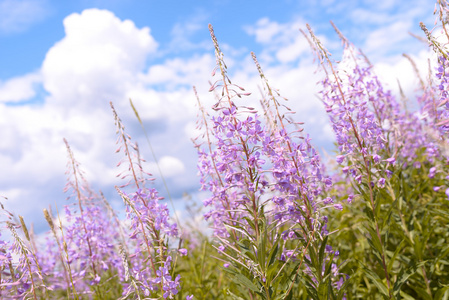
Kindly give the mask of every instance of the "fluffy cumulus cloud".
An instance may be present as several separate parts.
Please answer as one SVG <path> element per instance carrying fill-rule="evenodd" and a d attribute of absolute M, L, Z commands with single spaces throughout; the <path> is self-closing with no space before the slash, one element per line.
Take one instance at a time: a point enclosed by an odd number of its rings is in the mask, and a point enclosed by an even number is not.
<path fill-rule="evenodd" d="M 67 158 L 62 139 L 66 137 L 90 180 L 100 188 L 112 187 L 116 183 L 114 165 L 121 158 L 113 155 L 116 148 L 114 122 L 108 101 L 117 102 L 118 110 L 127 105 L 127 96 L 138 90 L 150 95 L 152 90 L 144 88 L 145 82 L 138 77 L 144 70 L 147 58 L 157 52 L 157 44 L 147 27 L 139 29 L 131 20 L 120 20 L 109 11 L 93 9 L 88 9 L 79 14 L 72 14 L 65 18 L 64 25 L 66 35 L 49 50 L 39 72 L 0 82 L 0 109 L 2 130 L 0 134 L 1 142 L 0 161 L 4 171 L 0 173 L 0 193 L 9 198 L 9 205 L 19 209 L 26 202 L 28 207 L 41 208 L 55 201 L 55 197 L 65 198 L 60 194 L 53 194 L 52 199 L 45 199 L 48 189 L 56 188 L 52 184 L 59 186 L 60 191 L 64 185 L 64 173 Z M 12 106 L 11 103 L 26 100 L 36 95 L 36 85 L 42 85 L 47 93 L 42 104 Z M 169 172 L 180 172 L 183 168 L 182 163 L 168 159 Z M 158 101 L 158 97 L 142 97 L 141 101 L 151 108 L 151 101 Z"/>
<path fill-rule="evenodd" d="M 71 105 L 77 105 L 96 106 L 98 102 L 105 102 L 123 97 L 131 84 L 135 81 L 135 77 L 145 64 L 146 58 L 157 50 L 157 44 L 151 35 L 148 27 L 138 29 L 131 20 L 122 21 L 107 10 L 90 9 L 84 11 L 80 14 L 73 14 L 64 19 L 64 25 L 66 36 L 48 51 L 42 67 L 42 74 L 45 89 L 50 93 L 49 103 L 65 106 L 69 109 Z"/>
<path fill-rule="evenodd" d="M 129 104 L 131 97 L 147 131 L 159 165 L 167 180 L 172 196 L 179 199 L 184 191 L 195 193 L 198 187 L 195 151 L 190 140 L 197 132 L 194 125 L 197 113 L 196 98 L 192 90 L 192 84 L 197 87 L 199 97 L 206 108 L 214 103 L 214 95 L 208 92 L 211 72 L 215 65 L 212 47 L 207 52 L 201 47 L 190 57 L 178 58 L 170 57 L 158 64 L 148 66 L 146 61 L 153 56 L 161 56 L 166 50 L 160 50 L 148 27 L 138 28 L 131 20 L 121 20 L 109 11 L 92 9 L 67 16 L 64 21 L 65 36 L 48 51 L 39 71 L 0 82 L 0 140 L 0 166 L 0 195 L 9 197 L 7 206 L 26 215 L 24 204 L 30 213 L 57 201 L 61 207 L 65 196 L 54 191 L 62 190 L 65 181 L 64 174 L 67 157 L 62 137 L 67 139 L 93 187 L 114 198 L 113 186 L 119 183 L 115 165 L 122 157 L 116 153 L 114 120 L 108 103 L 112 101 L 127 130 L 139 144 L 141 154 L 146 158 L 148 171 L 158 178 L 159 174 L 147 141 Z M 305 21 L 300 18 L 284 23 L 264 18 L 244 29 L 262 47 L 260 53 L 256 53 L 271 85 L 289 100 L 286 104 L 296 111 L 296 120 L 305 122 L 306 129 L 320 147 L 329 146 L 333 136 L 320 102 L 316 97 L 316 82 L 320 79 L 307 42 L 297 29 L 304 27 Z M 259 90 L 260 80 L 249 53 L 244 55 L 230 46 L 222 45 L 232 81 L 253 94 L 245 100 L 247 105 L 257 105 L 260 98 Z M 410 74 L 410 66 L 404 57 L 391 67 L 377 66 L 379 73 Z M 38 87 L 44 88 L 43 101 L 25 105 L 12 105 L 38 97 Z M 323 42 L 331 48 L 336 48 L 339 44 L 336 37 L 331 38 L 319 35 Z M 419 66 L 425 66 L 425 53 L 412 53 Z M 403 84 L 408 88 L 413 86 L 414 79 L 408 76 Z M 381 41 L 384 33 L 380 30 L 370 35 Z M 29 217 L 30 221 L 41 222 L 40 214 Z M 389 46 L 381 43 L 367 45 L 372 48 Z M 398 31 L 409 28 L 398 23 Z M 162 194 L 165 189 L 158 183 Z"/>
<path fill-rule="evenodd" d="M 41 77 L 39 73 L 31 73 L 24 76 L 9 79 L 4 82 L 0 81 L 0 102 L 8 102 L 6 103 L 18 102 L 32 98 L 36 95 L 36 85 L 41 82 Z"/>

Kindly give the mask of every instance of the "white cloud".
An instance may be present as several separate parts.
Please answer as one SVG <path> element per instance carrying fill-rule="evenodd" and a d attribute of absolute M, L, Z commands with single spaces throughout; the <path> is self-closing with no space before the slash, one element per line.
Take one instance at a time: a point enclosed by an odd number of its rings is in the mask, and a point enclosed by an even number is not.
<path fill-rule="evenodd" d="M 73 14 L 67 17 L 64 21 L 66 36 L 48 51 L 42 67 L 42 71 L 45 89 L 53 96 L 48 101 L 64 102 L 59 104 L 65 105 L 83 102 L 91 107 L 95 101 L 102 101 L 106 103 L 124 96 L 126 90 L 130 82 L 134 81 L 135 74 L 143 68 L 148 55 L 156 51 L 157 44 L 150 34 L 150 30 L 147 26 L 141 29 L 136 28 L 133 22 L 129 20 L 122 21 L 108 11 L 95 9 L 89 9 L 80 14 Z"/>
<path fill-rule="evenodd" d="M 279 23 L 266 18 L 261 18 L 255 25 L 244 27 L 247 33 L 254 36 L 257 42 L 262 44 L 264 50 L 257 56 L 266 63 L 281 63 L 281 64 L 294 62 L 301 58 L 310 59 L 311 50 L 309 44 L 300 31 L 300 29 L 307 31 L 306 26 L 306 22 L 300 18 L 294 20 L 286 23 Z M 316 33 L 320 40 L 324 44 L 329 48 L 334 48 L 337 44 L 323 35 Z"/>
<path fill-rule="evenodd" d="M 257 21 L 256 26 L 246 27 L 247 33 L 255 36 L 257 42 L 264 44 L 271 43 L 279 34 L 284 32 L 285 27 L 277 23 L 272 21 L 268 18 L 263 18 Z"/>
<path fill-rule="evenodd" d="M 159 65 L 154 65 L 150 67 L 147 74 L 144 79 L 147 84 L 163 84 L 168 89 L 172 88 L 179 84 L 188 85 L 195 81 L 199 82 L 203 81 L 209 76 L 211 71 L 210 68 L 214 66 L 215 62 L 215 59 L 212 54 L 204 54 L 200 56 L 194 55 L 193 57 L 185 59 L 178 58 L 170 59 Z M 194 78 L 191 77 L 193 74 Z"/>
<path fill-rule="evenodd" d="M 34 24 L 44 19 L 49 13 L 47 1 L 43 0 L 2 0 L 0 3 L 0 33 L 13 33 L 25 31 Z"/>
<path fill-rule="evenodd" d="M 245 29 L 248 34 L 254 36 L 257 42 L 262 44 L 266 47 L 270 49 L 277 49 L 282 48 L 287 45 L 294 43 L 297 39 L 302 37 L 299 31 L 300 28 L 305 28 L 305 23 L 303 20 L 299 19 L 292 22 L 284 23 L 280 23 L 271 20 L 267 18 L 263 18 L 258 20 L 254 26 L 246 26 Z"/>
<path fill-rule="evenodd" d="M 41 81 L 41 77 L 39 73 L 32 73 L 26 75 L 10 79 L 4 82 L 0 81 L 0 102 L 17 102 L 27 100 L 35 96 L 36 94 L 34 86 Z"/>
<path fill-rule="evenodd" d="M 147 57 L 156 52 L 157 44 L 146 27 L 139 29 L 130 20 L 122 21 L 108 11 L 91 9 L 67 17 L 64 21 L 66 36 L 49 50 L 39 72 L 7 80 L 0 84 L 0 99 L 4 102 L 19 101 L 35 96 L 33 85 L 40 80 L 48 94 L 43 105 L 35 106 L 7 106 L 0 103 L 0 125 L 3 129 L 0 134 L 2 140 L 0 160 L 4 171 L 0 173 L 1 190 L 5 191 L 5 197 L 11 191 L 21 190 L 20 196 L 10 197 L 10 202 L 19 203 L 26 203 L 31 207 L 45 207 L 49 200 L 51 204 L 57 199 L 45 199 L 44 195 L 50 193 L 44 189 L 55 188 L 62 190 L 65 179 L 64 174 L 67 159 L 66 152 L 62 139 L 66 137 L 71 145 L 76 157 L 80 161 L 88 176 L 97 187 L 112 186 L 117 183 L 114 166 L 120 157 L 114 155 L 115 148 L 114 123 L 108 102 L 112 100 L 126 102 L 126 94 L 138 83 L 137 74 L 144 69 Z M 51 186 L 51 182 L 58 182 L 59 186 Z"/>
<path fill-rule="evenodd" d="M 419 89 L 420 85 L 417 74 L 415 73 L 409 60 L 401 56 L 397 56 L 395 62 L 396 63 L 380 63 L 376 64 L 374 70 L 378 74 L 380 79 L 385 83 L 386 88 L 391 89 L 399 101 L 400 97 L 398 82 L 398 80 L 407 98 L 412 102 L 407 104 L 409 108 L 415 106 L 414 100 L 415 96 Z M 427 49 L 410 56 L 418 69 L 420 77 L 425 81 L 429 78 L 429 67 L 428 63 L 429 59 L 433 62 L 434 61 L 433 53 Z"/>
<path fill-rule="evenodd" d="M 366 41 L 363 49 L 366 49 L 367 53 L 375 55 L 378 57 L 382 57 L 390 51 L 395 50 L 399 48 L 407 51 L 403 47 L 405 43 L 412 39 L 408 33 L 412 25 L 410 21 L 398 21 L 373 31 L 366 36 Z"/>
<path fill-rule="evenodd" d="M 202 104 L 208 109 L 215 102 L 214 95 L 209 92 L 208 80 L 217 80 L 209 76 L 215 65 L 213 50 L 205 54 L 201 51 L 187 58 L 171 58 L 146 69 L 146 61 L 151 56 L 158 56 L 164 49 L 159 50 L 149 28 L 137 28 L 131 20 L 121 20 L 106 10 L 90 9 L 64 19 L 65 37 L 49 49 L 40 71 L 0 83 L 0 100 L 4 102 L 25 100 L 35 96 L 34 84 L 41 83 L 48 93 L 43 104 L 38 106 L 8 106 L 0 102 L 0 140 L 0 164 L 5 171 L 0 172 L 0 191 L 19 207 L 23 202 L 31 210 L 54 202 L 60 195 L 46 189 L 61 189 L 65 180 L 63 175 L 67 158 L 62 138 L 67 138 L 88 179 L 94 187 L 106 190 L 117 184 L 115 165 L 122 157 L 115 154 L 115 128 L 108 102 L 112 100 L 127 130 L 139 144 L 141 153 L 149 162 L 152 157 L 127 98 L 132 98 L 142 119 L 171 191 L 178 194 L 197 188 L 195 151 L 186 133 L 196 134 L 193 124 L 197 114 L 196 101 L 191 86 L 196 84 Z M 312 61 L 307 42 L 298 31 L 305 23 L 300 19 L 282 24 L 269 19 L 263 19 L 245 29 L 262 47 L 261 53 L 256 53 L 270 84 L 289 100 L 286 104 L 297 112 L 295 119 L 306 122 L 306 130 L 320 146 L 328 145 L 333 136 L 320 102 L 315 96 L 321 74 L 315 74 L 316 66 Z M 244 105 L 256 106 L 260 98 L 258 88 L 262 84 L 248 52 L 242 60 L 239 51 L 223 44 L 227 64 L 232 82 L 244 87 L 252 95 L 241 100 Z M 385 28 L 372 34 L 371 48 L 392 46 L 383 39 Z M 335 36 L 330 39 L 320 35 L 323 43 L 330 48 L 340 45 Z M 390 69 L 379 67 L 379 75 L 390 73 Z M 409 28 L 398 23 L 395 32 Z M 157 179 L 158 175 L 150 161 L 151 171 Z M 411 87 L 409 78 L 402 86 Z M 400 64 L 397 69 L 405 70 L 405 65 Z M 190 30 L 194 32 L 198 29 L 194 26 Z"/>
<path fill-rule="evenodd" d="M 158 163 L 161 170 L 165 178 L 166 177 L 173 177 L 173 176 L 181 174 L 185 172 L 185 167 L 182 161 L 175 157 L 171 156 L 164 156 L 159 159 Z"/>
<path fill-rule="evenodd" d="M 3 129 L 0 133 L 0 138 L 5 142 L 0 144 L 0 162 L 5 172 L 0 172 L 0 191 L 10 198 L 10 207 L 19 208 L 24 202 L 31 211 L 44 207 L 57 201 L 61 208 L 64 197 L 61 192 L 65 181 L 64 173 L 67 159 L 67 155 L 62 139 L 66 138 L 92 186 L 106 191 L 113 190 L 113 186 L 123 184 L 115 176 L 119 171 L 114 167 L 124 154 L 116 154 L 114 121 L 109 106 L 109 101 L 113 101 L 117 111 L 128 131 L 139 144 L 142 156 L 151 162 L 152 157 L 127 99 L 132 98 L 149 133 L 150 139 L 157 155 L 161 157 L 159 163 L 165 175 L 172 194 L 177 194 L 197 188 L 195 151 L 190 140 L 183 132 L 187 122 L 194 120 L 196 115 L 195 98 L 191 86 L 196 84 L 202 95 L 207 94 L 208 87 L 207 80 L 215 61 L 211 54 L 195 56 L 187 59 L 171 59 L 162 64 L 145 69 L 146 61 L 151 55 L 157 55 L 157 43 L 151 35 L 149 27 L 138 28 L 129 20 L 122 21 L 107 10 L 89 9 L 80 14 L 72 14 L 64 19 L 65 37 L 55 44 L 47 53 L 41 69 L 37 72 L 8 80 L 0 84 L 1 100 L 5 102 L 18 101 L 35 96 L 34 83 L 41 83 L 48 94 L 43 104 L 38 106 L 8 106 L 0 103 L 0 125 Z M 150 171 L 158 178 L 153 164 L 149 163 Z M 40 222 L 37 216 L 33 221 Z M 166 194 L 163 188 L 160 194 Z"/>
<path fill-rule="evenodd" d="M 383 25 L 387 22 L 391 21 L 393 17 L 392 15 L 385 12 L 381 12 L 375 11 L 368 9 L 358 8 L 351 11 L 351 18 L 356 22 L 362 22 L 379 25 Z"/>

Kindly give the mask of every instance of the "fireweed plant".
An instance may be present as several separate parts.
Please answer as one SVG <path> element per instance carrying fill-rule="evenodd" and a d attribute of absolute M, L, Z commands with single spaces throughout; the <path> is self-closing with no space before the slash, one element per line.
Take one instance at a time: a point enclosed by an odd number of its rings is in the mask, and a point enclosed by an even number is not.
<path fill-rule="evenodd" d="M 116 152 L 124 151 L 125 160 L 128 164 L 128 171 L 121 175 L 121 179 L 130 178 L 127 184 L 116 188 L 125 203 L 127 219 L 131 221 L 131 231 L 128 237 L 135 242 L 136 246 L 131 254 L 127 254 L 122 244 L 120 251 L 125 271 L 125 280 L 132 280 L 126 292 L 125 298 L 132 295 L 138 299 L 143 291 L 144 296 L 171 298 L 179 293 L 180 281 L 180 275 L 175 276 L 173 266 L 173 259 L 177 254 L 186 255 L 188 250 L 180 248 L 171 252 L 169 245 L 169 238 L 178 236 L 177 223 L 171 223 L 167 204 L 160 202 L 163 198 L 159 196 L 157 190 L 147 186 L 147 182 L 154 180 L 149 174 L 143 171 L 141 163 L 142 163 L 137 146 L 131 142 L 130 136 L 126 134 L 122 123 L 111 102 L 112 109 L 116 123 L 118 138 L 117 143 L 121 145 Z M 133 183 L 134 192 L 126 194 L 122 189 Z M 187 296 L 188 300 L 193 296 Z"/>
<path fill-rule="evenodd" d="M 211 110 L 203 106 L 195 90 L 199 105 L 198 126 L 202 134 L 193 140 L 198 153 L 198 166 L 201 189 L 210 193 L 201 207 L 192 205 L 188 209 L 194 219 L 202 214 L 211 227 L 212 234 L 172 219 L 166 203 L 153 186 L 154 178 L 143 169 L 144 161 L 111 103 L 117 134 L 117 152 L 124 156 L 117 166 L 124 184 L 115 188 L 124 203 L 125 213 L 121 220 L 102 194 L 91 189 L 68 143 L 64 140 L 68 152 L 67 181 L 68 204 L 61 210 L 44 209 L 44 216 L 50 228 L 47 234 L 36 236 L 23 218 L 7 211 L 0 202 L 0 299 L 339 299 L 449 299 L 449 147 L 448 143 L 449 105 L 448 2 L 437 0 L 435 12 L 437 26 L 430 30 L 421 23 L 424 34 L 435 56 L 428 76 L 422 76 L 412 58 L 405 54 L 417 76 L 416 103 L 409 103 L 404 96 L 398 100 L 377 76 L 369 59 L 332 24 L 343 44 L 343 58 L 336 62 L 308 25 L 304 33 L 319 63 L 322 79 L 319 83 L 319 95 L 336 137 L 336 155 L 328 161 L 323 160 L 282 96 L 268 81 L 255 54 L 250 53 L 261 79 L 262 93 L 259 109 L 247 106 L 245 99 L 252 96 L 230 79 L 224 57 L 211 25 L 210 30 L 216 58 L 210 91 L 216 98 Z M 136 108 L 132 105 L 138 119 L 142 124 Z"/>
<path fill-rule="evenodd" d="M 254 54 L 252 55 L 267 93 L 265 109 L 266 118 L 259 116 L 256 109 L 239 104 L 248 93 L 229 79 L 225 62 L 211 25 L 210 32 L 214 44 L 217 65 L 213 73 L 218 77 L 209 90 L 218 92 L 217 102 L 213 107 L 213 115 L 207 115 L 202 108 L 203 142 L 197 143 L 202 189 L 210 191 L 211 197 L 204 201 L 204 205 L 211 208 L 204 216 L 213 222 L 214 236 L 218 240 L 217 249 L 224 257 L 223 271 L 227 272 L 241 287 L 241 291 L 248 299 L 293 299 L 300 295 L 300 291 L 294 288 L 300 281 L 306 286 L 308 295 L 315 299 L 342 297 L 344 292 L 340 275 L 334 260 L 335 252 L 327 243 L 326 208 L 342 208 L 325 194 L 332 184 L 331 179 L 323 174 L 320 158 L 307 136 L 300 135 L 299 124 L 290 122 L 283 110 L 291 111 L 281 103 L 279 94 L 270 87 Z"/>
<path fill-rule="evenodd" d="M 146 186 L 154 179 L 141 168 L 142 160 L 136 145 L 131 142 L 130 136 L 125 133 L 123 124 L 111 104 L 117 130 L 119 147 L 116 152 L 124 151 L 125 158 L 118 166 L 124 162 L 128 164 L 128 169 L 117 175 L 126 180 L 125 184 L 116 188 L 126 206 L 126 217 L 124 221 L 119 220 L 116 213 L 111 207 L 102 194 L 98 195 L 91 190 L 66 140 L 68 155 L 68 179 L 65 191 L 70 193 L 68 200 L 75 198 L 74 202 L 65 207 L 63 221 L 59 215 L 56 219 L 49 210 L 44 209 L 44 216 L 51 228 L 39 250 L 33 234 L 29 232 L 21 215 L 18 219 L 1 205 L 2 215 L 2 227 L 8 229 L 12 237 L 12 242 L 0 240 L 0 299 L 172 299 L 185 293 L 180 292 L 180 275 L 174 273 L 174 264 L 179 256 L 187 256 L 187 250 L 180 248 L 170 249 L 169 238 L 178 238 L 177 224 L 171 222 L 167 206 L 154 188 Z M 17 229 L 21 229 L 25 239 L 20 236 Z M 193 295 L 187 295 L 182 299 L 192 299 Z M 18 256 L 18 262 L 13 259 Z"/>
<path fill-rule="evenodd" d="M 336 161 L 341 167 L 334 180 L 339 186 L 338 180 L 345 177 L 351 179 L 351 185 L 336 192 L 345 192 L 339 197 L 353 203 L 338 217 L 346 221 L 336 224 L 340 230 L 335 241 L 339 241 L 343 237 L 356 240 L 356 244 L 340 244 L 341 258 L 352 260 L 352 267 L 359 270 L 352 277 L 353 285 L 347 292 L 351 297 L 376 298 L 373 293 L 379 294 L 386 299 L 442 299 L 448 293 L 447 278 L 447 270 L 448 240 L 448 192 L 447 119 L 448 113 L 445 70 L 447 51 L 424 29 L 434 50 L 441 51 L 435 76 L 438 82 L 435 87 L 431 81 L 421 86 L 421 94 L 417 97 L 420 108 L 418 112 L 412 113 L 402 107 L 384 87 L 373 71 L 370 63 L 334 26 L 344 45 L 344 54 L 341 63 L 332 62 L 329 54 L 308 25 L 312 47 L 320 62 L 320 66 L 326 77 L 321 83 L 321 99 L 328 114 L 335 133 L 338 147 Z M 440 18 L 445 33 L 445 20 L 441 15 L 441 11 L 448 12 L 440 6 Z"/>

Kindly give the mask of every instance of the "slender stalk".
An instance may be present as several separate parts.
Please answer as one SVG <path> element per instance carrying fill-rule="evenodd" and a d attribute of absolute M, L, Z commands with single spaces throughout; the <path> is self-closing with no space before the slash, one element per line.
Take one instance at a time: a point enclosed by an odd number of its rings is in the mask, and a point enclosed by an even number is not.
<path fill-rule="evenodd" d="M 67 291 L 68 297 L 70 294 L 70 289 L 69 287 L 71 286 L 70 282 L 68 278 L 68 270 L 63 258 L 62 253 L 62 249 L 61 244 L 57 235 L 53 221 L 53 220 L 50 214 L 47 209 L 43 209 L 44 216 L 45 218 L 50 227 L 52 233 L 57 243 L 58 247 L 59 258 L 61 262 L 61 264 L 64 270 L 64 278 L 66 282 L 67 286 Z M 72 288 L 74 288 L 73 286 L 72 284 Z"/>
<path fill-rule="evenodd" d="M 79 184 L 77 167 L 75 159 L 70 147 L 66 139 L 64 139 L 69 156 L 70 161 L 72 168 L 74 178 L 75 188 L 74 186 L 78 201 L 78 206 L 80 210 L 80 215 L 82 223 L 82 225 L 86 235 L 86 242 L 88 247 L 89 255 L 91 263 L 91 267 L 94 275 L 96 278 L 97 274 L 96 265 L 93 258 L 93 253 L 90 239 L 90 235 L 87 229 L 86 224 L 84 217 L 84 212 L 82 202 L 82 198 L 80 189 Z"/>
<path fill-rule="evenodd" d="M 16 276 L 13 265 L 12 264 L 10 260 L 8 263 L 8 265 L 10 273 L 10 275 L 12 282 L 15 282 L 17 280 L 16 277 Z M 17 295 L 19 294 L 18 290 L 18 286 L 16 285 L 14 285 L 14 289 Z"/>
<path fill-rule="evenodd" d="M 127 196 L 116 186 L 116 189 L 119 194 L 124 201 L 126 205 L 129 205 L 138 219 L 142 232 L 147 249 L 150 262 L 151 266 L 153 270 L 154 274 L 156 274 L 156 268 L 153 259 L 151 255 L 151 249 L 150 245 L 149 240 L 146 234 L 145 227 L 142 220 L 140 212 L 138 211 Z"/>
<path fill-rule="evenodd" d="M 156 164 L 158 171 L 163 183 L 167 193 L 172 208 L 175 216 L 176 221 L 179 227 L 181 225 L 177 214 L 176 211 L 171 194 L 162 171 L 159 164 L 156 156 L 152 146 L 149 139 L 147 132 L 139 115 L 137 110 L 134 105 L 130 97 L 129 101 L 132 108 L 141 126 L 145 136 L 151 152 L 154 160 Z"/>
<path fill-rule="evenodd" d="M 36 300 L 38 299 L 36 293 L 36 286 L 33 278 L 33 274 L 30 261 L 28 257 L 28 253 L 30 253 L 29 249 L 27 248 L 22 240 L 18 235 L 15 229 L 13 224 L 11 222 L 7 222 L 7 225 L 13 236 L 17 244 L 20 249 L 22 257 L 25 259 L 27 270 L 28 268 L 29 277 L 31 281 L 31 290 L 33 294 L 34 299 Z"/>
<path fill-rule="evenodd" d="M 218 66 L 222 77 L 222 81 L 225 95 L 229 105 L 230 111 L 235 105 L 231 100 L 231 96 L 229 91 L 228 84 L 229 80 L 226 73 L 226 68 L 223 62 L 222 57 L 222 53 L 219 47 L 218 42 L 215 36 L 213 28 L 211 24 L 209 24 L 209 29 L 213 43 L 214 43 L 217 61 Z M 256 239 L 258 240 L 260 235 L 259 224 L 259 219 L 256 200 L 255 193 L 254 191 L 250 191 L 250 199 L 252 203 L 252 211 L 255 223 Z M 243 139 L 241 135 L 239 135 L 239 140 L 244 152 L 246 161 L 249 161 L 249 151 L 248 146 Z M 248 167 L 249 176 L 254 183 L 254 178 L 252 169 Z M 237 125 L 237 121 L 234 115 L 232 118 L 235 127 Z"/>
<path fill-rule="evenodd" d="M 287 132 L 283 121 L 283 117 L 279 111 L 278 102 L 274 95 L 272 90 L 265 76 L 254 52 L 251 52 L 251 55 L 255 63 L 258 70 L 260 76 L 263 80 L 268 91 L 268 93 L 275 107 L 276 115 L 278 120 L 281 125 L 283 132 Z M 308 223 L 309 230 L 312 230 L 311 213 L 311 209 L 310 204 L 306 196 L 301 193 L 300 198 L 302 199 L 306 209 L 307 218 L 306 219 Z M 295 167 L 296 172 L 299 178 L 302 178 L 298 162 L 296 156 L 292 155 L 291 158 Z M 286 142 L 289 153 L 293 153 L 291 144 L 288 139 Z M 300 186 L 301 190 L 304 190 L 304 181 L 303 179 L 298 182 Z"/>
<path fill-rule="evenodd" d="M 102 191 L 100 191 L 101 198 L 103 201 L 103 203 L 109 213 L 114 220 L 116 224 L 119 229 L 119 233 L 121 240 L 122 245 L 124 246 L 126 251 L 129 251 L 126 241 L 122 223 L 120 221 L 116 213 L 109 203 L 107 199 L 105 197 Z"/>
<path fill-rule="evenodd" d="M 301 268 L 302 264 L 304 260 L 305 254 L 308 249 L 309 245 L 310 247 L 310 243 L 312 240 L 313 232 L 310 238 L 309 236 L 309 238 L 308 243 L 303 251 L 301 260 L 300 265 L 299 265 L 295 274 L 295 276 L 291 285 L 286 294 L 285 298 L 289 295 L 294 285 L 293 283 L 294 283 L 298 275 Z M 315 231 L 315 228 L 314 229 Z"/>
<path fill-rule="evenodd" d="M 79 299 L 79 298 L 73 279 L 71 267 L 69 261 L 68 247 L 65 238 L 62 223 L 57 206 L 56 204 L 56 209 L 59 223 L 58 227 L 61 233 L 62 243 L 62 248 L 65 254 L 65 264 L 64 264 L 67 268 L 67 272 L 68 272 L 73 294 L 75 299 Z M 53 224 L 53 222 L 51 216 L 49 214 L 49 219 L 47 219 L 47 223 L 50 219 L 52 224 Z M 56 239 L 57 239 L 56 232 L 56 230 L 54 230 L 54 234 Z"/>
<path fill-rule="evenodd" d="M 22 216 L 19 215 L 19 218 L 21 225 L 22 230 L 25 235 L 26 239 L 27 239 L 31 246 L 31 251 L 30 252 L 32 256 L 37 269 L 38 276 L 41 278 L 44 292 L 47 298 L 49 298 L 47 285 L 45 285 L 44 278 L 45 278 L 42 273 L 40 265 L 36 256 L 36 252 L 37 250 L 35 245 L 32 241 L 26 225 Z"/>
<path fill-rule="evenodd" d="M 194 93 L 195 93 L 198 105 L 201 112 L 205 128 L 205 132 L 206 134 L 208 147 L 211 160 L 217 177 L 221 187 L 224 187 L 224 184 L 220 174 L 217 168 L 215 158 L 213 154 L 212 147 L 212 145 L 209 133 L 210 131 L 208 125 L 204 108 L 202 105 L 195 87 L 193 87 Z M 222 204 L 226 209 L 226 211 L 230 220 L 234 219 L 233 218 L 231 212 L 230 202 L 226 194 L 224 201 L 220 199 L 220 200 Z M 235 230 L 232 229 L 232 233 L 234 237 L 235 240 L 237 240 L 237 236 Z"/>
<path fill-rule="evenodd" d="M 378 239 L 380 243 L 382 252 L 381 253 L 382 265 L 387 282 L 389 295 L 389 299 L 393 299 L 391 287 L 390 277 L 387 269 L 385 255 L 384 247 L 379 228 L 378 220 L 378 216 L 376 214 L 376 207 L 374 201 L 373 189 L 371 185 L 371 173 L 369 167 L 369 162 L 367 158 L 362 150 L 363 146 L 362 140 L 359 135 L 353 120 L 350 114 L 348 112 L 347 116 L 352 128 L 357 144 L 359 148 L 359 152 L 362 156 L 365 172 L 368 177 L 368 181 L 369 195 L 370 203 L 374 218 L 376 233 Z M 315 43 L 319 49 L 321 55 L 323 55 L 328 65 L 331 69 L 331 72 L 334 77 L 339 92 L 342 100 L 345 105 L 346 103 L 346 98 L 341 86 L 339 78 L 333 67 L 333 65 L 328 55 L 327 50 L 325 50 L 321 43 L 318 39 L 314 34 L 309 24 L 306 25 Z"/>

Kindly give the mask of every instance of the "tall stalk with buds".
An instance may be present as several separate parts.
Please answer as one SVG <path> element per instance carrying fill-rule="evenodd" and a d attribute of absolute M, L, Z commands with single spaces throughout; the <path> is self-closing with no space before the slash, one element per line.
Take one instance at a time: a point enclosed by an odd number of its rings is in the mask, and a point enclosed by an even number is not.
<path fill-rule="evenodd" d="M 131 142 L 131 138 L 127 133 L 111 102 L 114 118 L 116 123 L 119 147 L 117 152 L 124 151 L 125 159 L 129 169 L 120 175 L 123 179 L 130 178 L 126 184 L 115 188 L 123 200 L 126 208 L 126 216 L 131 224 L 129 237 L 134 243 L 132 259 L 123 246 L 120 247 L 120 253 L 125 271 L 125 281 L 131 281 L 125 292 L 124 298 L 133 295 L 139 298 L 143 296 L 156 296 L 166 298 L 172 298 L 178 294 L 180 286 L 180 276 L 173 273 L 175 269 L 172 264 L 173 258 L 178 252 L 169 248 L 168 239 L 178 237 L 177 223 L 171 223 L 169 210 L 166 203 L 161 203 L 162 198 L 156 189 L 147 187 L 146 183 L 154 180 L 149 173 L 144 172 L 141 164 L 143 160 L 139 155 L 137 145 Z M 131 186 L 136 189 L 133 193 L 124 193 L 123 188 Z M 185 250 L 181 249 L 179 253 L 185 254 Z"/>
<path fill-rule="evenodd" d="M 323 176 L 318 154 L 311 145 L 308 137 L 299 136 L 298 124 L 288 124 L 288 119 L 281 111 L 284 105 L 280 103 L 279 95 L 270 87 L 254 54 L 252 54 L 268 95 L 264 105 L 266 114 L 271 116 L 271 124 L 264 124 L 254 108 L 238 104 L 239 98 L 250 95 L 243 88 L 231 82 L 227 73 L 227 68 L 212 27 L 208 26 L 215 47 L 217 80 L 213 83 L 210 91 L 218 90 L 219 97 L 212 109 L 216 112 L 211 118 L 201 108 L 204 131 L 204 149 L 198 142 L 199 166 L 203 188 L 209 190 L 213 196 L 204 202 L 205 206 L 213 208 L 204 216 L 213 220 L 215 236 L 219 244 L 217 248 L 224 260 L 224 269 L 237 282 L 246 288 L 246 297 L 268 299 L 288 299 L 305 292 L 315 299 L 324 297 L 337 298 L 344 293 L 336 292 L 338 272 L 333 258 L 335 253 L 327 243 L 326 217 L 322 215 L 327 207 L 340 208 L 330 197 L 325 196 L 326 186 L 332 185 L 329 177 Z M 302 292 L 293 286 L 303 286 Z"/>
<path fill-rule="evenodd" d="M 432 268 L 424 259 L 434 255 L 422 249 L 427 242 L 426 231 L 420 224 L 418 230 L 413 231 L 412 224 L 416 224 L 416 214 L 421 214 L 425 219 L 430 218 L 435 210 L 418 208 L 416 202 L 427 207 L 434 205 L 440 206 L 439 200 L 416 199 L 417 194 L 425 190 L 414 187 L 413 181 L 419 183 L 418 169 L 429 170 L 429 178 L 435 177 L 436 169 L 428 166 L 441 160 L 441 141 L 427 134 L 432 128 L 427 119 L 422 120 L 417 115 L 402 108 L 389 91 L 385 89 L 373 71 L 373 67 L 363 54 L 354 47 L 332 23 L 344 46 L 343 59 L 338 63 L 331 60 L 330 55 L 308 25 L 312 47 L 320 61 L 325 77 L 321 84 L 321 99 L 328 114 L 336 136 L 338 147 L 337 163 L 342 166 L 341 171 L 351 179 L 351 194 L 343 196 L 351 202 L 354 197 L 363 201 L 362 205 L 355 203 L 347 209 L 352 212 L 351 221 L 343 221 L 339 227 L 346 231 L 349 224 L 363 228 L 352 233 L 363 246 L 367 242 L 371 251 L 362 250 L 364 247 L 352 251 L 361 253 L 358 275 L 353 277 L 355 281 L 371 290 L 370 283 L 363 279 L 367 277 L 385 299 L 398 299 L 409 293 L 409 288 L 404 286 L 408 280 L 418 280 L 423 283 L 423 293 L 431 298 L 434 292 L 431 284 Z M 433 90 L 424 86 L 421 90 L 425 93 Z M 435 226 L 439 227 L 445 224 L 436 222 Z M 378 263 L 375 268 L 370 268 L 374 262 Z"/>

